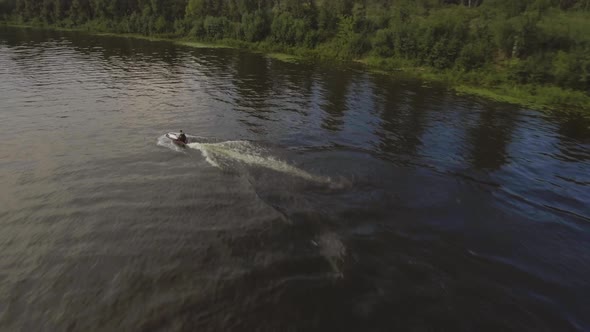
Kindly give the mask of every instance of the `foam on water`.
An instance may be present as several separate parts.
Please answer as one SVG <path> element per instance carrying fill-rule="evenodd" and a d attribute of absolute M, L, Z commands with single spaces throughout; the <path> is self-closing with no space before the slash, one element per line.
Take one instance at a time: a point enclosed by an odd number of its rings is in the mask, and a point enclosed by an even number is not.
<path fill-rule="evenodd" d="M 222 169 L 228 167 L 237 162 L 252 166 L 261 167 L 304 179 L 310 181 L 321 183 L 331 183 L 331 178 L 314 175 L 269 155 L 265 155 L 266 150 L 247 141 L 226 141 L 217 143 L 190 143 L 186 146 L 190 148 L 199 150 L 209 164 Z"/>
<path fill-rule="evenodd" d="M 347 251 L 345 246 L 340 238 L 337 234 L 332 232 L 327 232 L 329 233 L 324 233 L 319 236 L 316 241 L 311 242 L 318 247 L 322 256 L 324 256 L 330 265 L 334 273 L 339 277 L 343 277 L 342 264 L 343 266 L 347 253 Z"/>
<path fill-rule="evenodd" d="M 157 145 L 160 146 L 168 148 L 177 152 L 184 152 L 184 149 L 181 147 L 173 143 L 166 135 L 163 135 L 159 137 L 157 141 Z"/>

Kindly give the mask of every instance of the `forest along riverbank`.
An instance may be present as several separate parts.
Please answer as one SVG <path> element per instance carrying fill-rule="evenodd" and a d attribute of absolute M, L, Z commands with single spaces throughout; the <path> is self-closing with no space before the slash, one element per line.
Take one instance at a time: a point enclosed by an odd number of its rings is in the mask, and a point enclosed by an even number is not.
<path fill-rule="evenodd" d="M 190 43 L 213 43 L 273 53 L 289 54 L 288 60 L 298 58 L 357 60 L 375 69 L 445 82 L 458 91 L 539 109 L 590 114 L 590 12 L 587 0 L 555 2 L 547 1 L 476 0 L 467 2 L 439 1 L 435 2 L 334 0 L 330 1 L 256 1 L 240 0 L 214 5 L 204 0 L 181 0 L 170 6 L 160 0 L 132 3 L 97 0 L 90 3 L 77 0 L 46 1 L 42 6 L 28 4 L 31 0 L 7 0 L 0 8 L 0 16 L 10 23 L 77 29 L 93 32 L 131 34 Z"/>

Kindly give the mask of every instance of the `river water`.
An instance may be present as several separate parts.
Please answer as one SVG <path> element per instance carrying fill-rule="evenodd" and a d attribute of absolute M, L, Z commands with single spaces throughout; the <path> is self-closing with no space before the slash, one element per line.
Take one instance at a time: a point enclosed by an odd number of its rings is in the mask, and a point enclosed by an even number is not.
<path fill-rule="evenodd" d="M 368 72 L 353 65 L 286 63 L 262 55 L 231 49 L 197 49 L 161 42 L 4 27 L 0 29 L 0 325 L 2 331 L 483 331 L 589 331 L 590 325 L 590 123 L 579 116 L 555 116 L 457 94 L 436 84 Z M 178 148 L 162 135 L 181 129 L 189 134 L 190 145 Z"/>

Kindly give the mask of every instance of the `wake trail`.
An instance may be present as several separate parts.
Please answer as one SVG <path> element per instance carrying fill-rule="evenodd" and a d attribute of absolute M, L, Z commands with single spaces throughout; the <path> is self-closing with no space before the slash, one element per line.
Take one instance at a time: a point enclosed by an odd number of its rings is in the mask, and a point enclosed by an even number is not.
<path fill-rule="evenodd" d="M 164 135 L 158 138 L 157 145 L 165 147 L 177 152 L 186 153 L 188 149 L 200 151 L 206 162 L 212 166 L 223 170 L 234 171 L 244 170 L 243 166 L 262 168 L 301 179 L 318 184 L 327 185 L 332 189 L 336 189 L 346 187 L 349 183 L 343 179 L 340 181 L 335 181 L 329 177 L 312 174 L 289 163 L 272 156 L 270 151 L 249 141 L 242 140 L 222 141 L 216 139 L 197 136 L 187 135 L 189 143 L 185 147 L 181 147 L 175 144 L 168 138 Z"/>
<path fill-rule="evenodd" d="M 232 168 L 236 162 L 245 164 L 251 166 L 261 167 L 314 182 L 323 183 L 331 183 L 331 178 L 311 174 L 286 162 L 280 160 L 272 156 L 267 155 L 265 150 L 247 141 L 226 141 L 217 143 L 190 143 L 186 145 L 190 148 L 199 150 L 210 165 L 222 169 Z"/>

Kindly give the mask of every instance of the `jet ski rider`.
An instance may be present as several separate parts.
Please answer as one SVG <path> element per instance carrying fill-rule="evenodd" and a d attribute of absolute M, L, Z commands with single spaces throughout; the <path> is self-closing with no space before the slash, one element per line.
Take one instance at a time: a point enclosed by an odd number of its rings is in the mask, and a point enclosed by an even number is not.
<path fill-rule="evenodd" d="M 183 130 L 180 130 L 180 135 L 179 133 L 178 138 L 177 140 L 186 144 L 187 142 L 187 138 L 185 134 L 184 135 Z"/>

